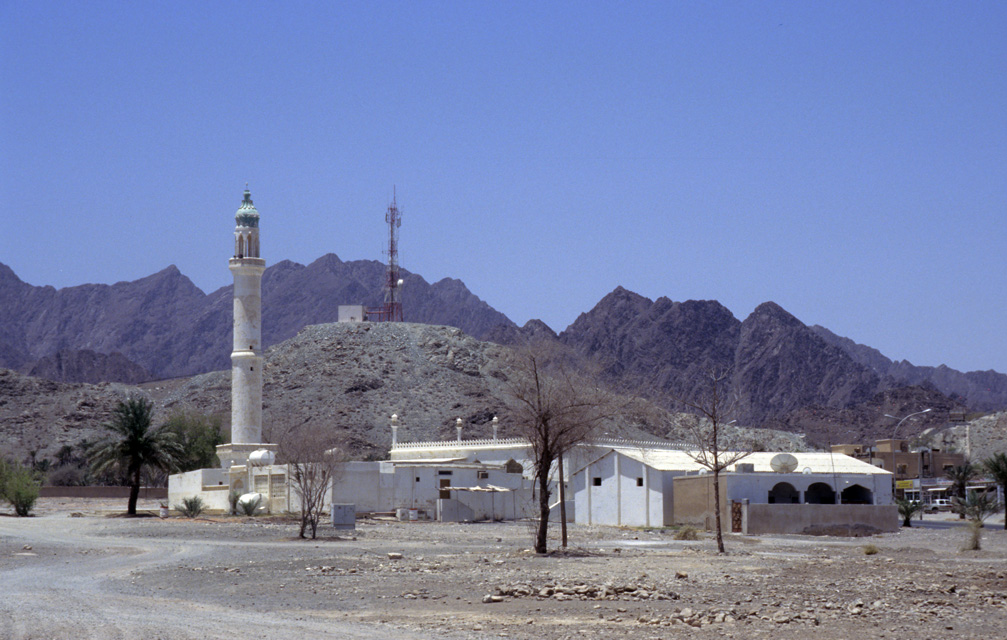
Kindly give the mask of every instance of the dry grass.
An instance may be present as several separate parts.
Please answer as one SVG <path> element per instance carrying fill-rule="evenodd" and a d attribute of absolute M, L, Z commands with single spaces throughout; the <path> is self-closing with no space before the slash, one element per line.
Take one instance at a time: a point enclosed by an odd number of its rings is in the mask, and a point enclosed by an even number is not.
<path fill-rule="evenodd" d="M 699 540 L 699 531 L 695 528 L 687 525 L 680 528 L 673 536 L 675 540 Z"/>

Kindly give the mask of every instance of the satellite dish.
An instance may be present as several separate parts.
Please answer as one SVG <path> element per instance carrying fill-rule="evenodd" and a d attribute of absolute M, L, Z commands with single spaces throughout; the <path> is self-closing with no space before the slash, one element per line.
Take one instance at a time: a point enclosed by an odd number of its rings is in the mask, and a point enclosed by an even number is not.
<path fill-rule="evenodd" d="M 773 457 L 770 462 L 770 465 L 773 470 L 778 473 L 789 473 L 794 471 L 798 465 L 798 460 L 793 455 L 786 453 L 781 453 Z"/>

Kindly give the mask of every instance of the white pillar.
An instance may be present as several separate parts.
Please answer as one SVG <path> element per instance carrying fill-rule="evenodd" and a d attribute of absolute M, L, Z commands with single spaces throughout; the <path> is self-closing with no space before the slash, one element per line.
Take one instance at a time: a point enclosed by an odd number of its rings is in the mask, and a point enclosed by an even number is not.
<path fill-rule="evenodd" d="M 232 444 L 252 444 L 262 442 L 262 410 L 263 362 L 261 344 L 261 280 L 265 267 L 265 261 L 258 256 L 259 215 L 252 202 L 249 192 L 246 188 L 244 199 L 237 213 L 235 234 L 238 239 L 235 256 L 229 260 L 229 268 L 234 277 L 233 314 L 232 386 L 231 392 L 232 412 L 231 426 Z"/>
<path fill-rule="evenodd" d="M 617 510 L 617 524 L 622 526 L 622 493 L 621 488 L 622 484 L 620 459 L 621 455 L 617 453 L 614 458 L 614 469 L 616 482 Z"/>
<path fill-rule="evenodd" d="M 492 420 L 492 439 L 497 442 L 498 436 L 498 426 L 499 422 L 498 417 L 494 416 Z"/>
<path fill-rule="evenodd" d="M 460 443 L 462 440 L 462 422 L 461 418 L 456 418 L 457 441 Z"/>
<path fill-rule="evenodd" d="M 397 447 L 397 433 L 399 425 L 399 420 L 397 414 L 393 414 L 391 417 L 392 441 L 392 448 Z"/>

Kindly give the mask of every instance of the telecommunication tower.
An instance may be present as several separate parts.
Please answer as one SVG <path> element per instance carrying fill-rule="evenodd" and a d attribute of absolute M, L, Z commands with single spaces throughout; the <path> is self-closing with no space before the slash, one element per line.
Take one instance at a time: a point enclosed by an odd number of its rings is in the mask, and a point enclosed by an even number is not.
<path fill-rule="evenodd" d="M 393 186 L 393 200 L 386 213 L 385 218 L 389 230 L 387 255 L 388 261 L 386 272 L 384 304 L 380 307 L 367 309 L 368 319 L 375 321 L 402 322 L 402 313 L 401 290 L 404 281 L 400 278 L 398 259 L 398 230 L 401 225 L 401 219 L 396 199 L 395 189 Z"/>

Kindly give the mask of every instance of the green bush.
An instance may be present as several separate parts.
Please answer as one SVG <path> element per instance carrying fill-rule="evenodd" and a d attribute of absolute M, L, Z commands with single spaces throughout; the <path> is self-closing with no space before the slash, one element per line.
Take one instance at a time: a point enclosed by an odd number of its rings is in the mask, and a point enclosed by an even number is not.
<path fill-rule="evenodd" d="M 219 467 L 219 460 L 216 454 L 216 446 L 224 443 L 220 416 L 208 416 L 196 413 L 177 412 L 169 416 L 163 428 L 174 433 L 181 447 L 182 452 L 177 461 L 177 471 L 184 472 L 197 469 Z"/>
<path fill-rule="evenodd" d="M 863 546 L 863 553 L 866 555 L 874 555 L 879 553 L 879 549 L 876 545 L 872 544 L 867 544 Z"/>
<path fill-rule="evenodd" d="M 34 507 L 39 495 L 39 484 L 32 470 L 16 463 L 10 463 L 2 462 L 0 466 L 0 496 L 14 507 L 16 515 L 23 517 L 28 516 Z"/>
<path fill-rule="evenodd" d="M 197 495 L 187 498 L 182 498 L 182 505 L 176 505 L 175 509 L 180 512 L 183 516 L 190 518 L 196 518 L 204 511 L 205 505 L 201 497 Z"/>
<path fill-rule="evenodd" d="M 902 527 L 912 527 L 911 521 L 914 515 L 922 511 L 924 506 L 918 501 L 910 501 L 899 497 L 896 501 L 899 514 L 903 521 Z"/>

